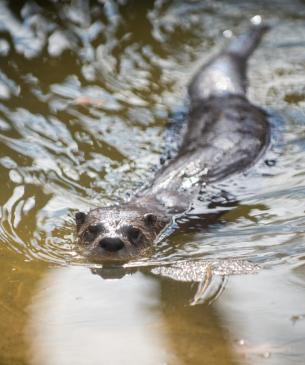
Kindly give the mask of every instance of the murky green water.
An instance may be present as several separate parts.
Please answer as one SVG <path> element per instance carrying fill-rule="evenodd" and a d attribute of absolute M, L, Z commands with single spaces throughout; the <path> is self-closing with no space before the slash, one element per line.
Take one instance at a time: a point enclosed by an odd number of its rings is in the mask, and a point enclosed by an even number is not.
<path fill-rule="evenodd" d="M 95 1 L 48 2 L 34 1 L 0 1 L 0 244 L 0 365 L 47 364 L 54 365 L 121 364 L 305 364 L 305 357 L 305 15 L 304 1 L 124 1 Z M 164 150 L 167 116 L 183 108 L 186 85 L 196 66 L 224 43 L 229 29 L 236 35 L 245 30 L 249 19 L 258 14 L 275 25 L 250 62 L 250 99 L 270 110 L 274 127 L 272 144 L 260 162 L 243 175 L 235 176 L 209 189 L 194 211 L 198 217 L 187 223 L 180 221 L 181 228 L 157 246 L 152 255 L 130 263 L 131 269 L 91 267 L 78 255 L 73 244 L 73 214 L 77 210 L 118 201 L 152 177 Z M 146 266 L 196 258 L 225 259 L 237 257 L 262 265 L 258 274 L 216 278 L 204 303 L 193 306 L 189 304 L 197 289 L 197 285 L 151 274 Z M 231 205 L 207 209 L 212 196 L 223 189 L 239 200 Z"/>

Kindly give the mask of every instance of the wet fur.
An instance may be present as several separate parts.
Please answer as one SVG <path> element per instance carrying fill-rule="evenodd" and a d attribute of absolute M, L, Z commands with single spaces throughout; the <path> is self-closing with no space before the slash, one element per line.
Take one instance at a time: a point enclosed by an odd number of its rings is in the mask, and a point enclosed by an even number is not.
<path fill-rule="evenodd" d="M 182 145 L 176 157 L 157 173 L 149 187 L 137 193 L 130 201 L 123 204 L 91 210 L 88 214 L 80 213 L 76 216 L 78 243 L 85 255 L 95 260 L 130 258 L 142 253 L 156 241 L 163 229 L 169 225 L 173 216 L 185 212 L 196 197 L 203 183 L 210 183 L 221 180 L 233 173 L 243 171 L 255 162 L 267 146 L 269 138 L 269 127 L 266 114 L 262 109 L 250 103 L 245 95 L 246 87 L 246 62 L 268 27 L 259 25 L 251 27 L 248 32 L 233 40 L 226 49 L 200 68 L 193 78 L 188 89 L 190 100 L 190 111 Z M 109 252 L 104 244 L 105 240 L 109 242 L 115 239 L 122 243 L 122 248 L 115 252 Z M 89 229 L 97 232 L 90 241 L 85 239 Z M 136 240 L 131 236 L 132 228 L 140 233 Z M 91 227 L 103 227 L 100 231 Z"/>

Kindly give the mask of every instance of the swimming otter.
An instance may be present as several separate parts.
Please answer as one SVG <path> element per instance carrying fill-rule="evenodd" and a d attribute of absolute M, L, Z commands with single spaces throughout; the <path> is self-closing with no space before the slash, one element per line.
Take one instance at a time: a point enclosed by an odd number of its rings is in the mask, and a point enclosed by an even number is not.
<path fill-rule="evenodd" d="M 266 113 L 261 109 L 251 104 L 246 97 L 246 61 L 258 44 L 268 27 L 264 25 L 253 25 L 247 33 L 236 38 L 218 55 L 200 68 L 191 81 L 188 90 L 190 101 L 190 109 L 186 131 L 184 135 L 182 145 L 176 157 L 159 171 L 149 187 L 139 192 L 129 201 L 121 205 L 93 209 L 86 214 L 81 212 L 76 213 L 76 227 L 79 247 L 82 247 L 83 254 L 94 260 L 104 259 L 126 259 L 137 255 L 155 242 L 160 234 L 170 223 L 174 215 L 186 212 L 203 183 L 215 182 L 248 167 L 256 160 L 268 143 L 269 135 L 269 128 Z"/>

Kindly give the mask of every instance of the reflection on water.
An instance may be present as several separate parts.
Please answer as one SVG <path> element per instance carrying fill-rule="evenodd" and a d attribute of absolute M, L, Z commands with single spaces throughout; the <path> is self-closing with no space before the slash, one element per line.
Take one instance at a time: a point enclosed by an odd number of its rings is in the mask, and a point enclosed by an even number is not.
<path fill-rule="evenodd" d="M 37 295 L 33 297 L 34 303 L 30 308 L 31 320 L 26 336 L 29 340 L 31 363 L 36 364 L 97 364 L 101 363 L 114 364 L 132 363 L 143 364 L 155 364 L 166 363 L 169 354 L 162 350 L 167 341 L 163 333 L 162 322 L 160 317 L 158 284 L 140 275 L 130 276 L 120 280 L 103 280 L 86 269 L 76 268 L 71 269 L 67 268 L 50 271 L 41 283 Z"/>
<path fill-rule="evenodd" d="M 187 306 L 185 300 L 194 291 L 184 283 L 174 284 L 169 280 L 159 281 L 139 273 L 119 279 L 103 280 L 97 275 L 92 275 L 89 270 L 82 268 L 67 268 L 49 271 L 39 285 L 37 294 L 32 297 L 34 302 L 29 309 L 30 321 L 26 330 L 26 338 L 30 348 L 29 357 L 31 364 L 101 364 L 123 364 L 127 363 L 144 364 L 200 364 L 203 354 L 208 364 L 234 364 L 232 352 L 220 325 L 217 310 L 211 306 L 199 306 L 195 308 Z M 178 289 L 180 296 L 176 295 Z"/>
<path fill-rule="evenodd" d="M 106 364 L 123 356 L 144 364 L 149 353 L 149 363 L 197 364 L 262 363 L 304 363 L 305 353 L 300 344 L 304 324 L 302 304 L 305 212 L 304 158 L 305 10 L 303 1 L 173 1 L 169 0 L 129 1 L 4 1 L 0 1 L 0 260 L 0 330 L 4 335 L 0 340 L 0 364 L 45 363 L 46 359 L 61 364 L 79 352 L 79 364 L 84 357 L 97 359 L 100 353 L 99 338 L 105 343 Z M 256 275 L 230 278 L 221 297 L 212 303 L 190 307 L 189 303 L 197 289 L 190 284 L 151 275 L 144 269 L 137 273 L 117 280 L 107 280 L 93 274 L 73 249 L 73 217 L 75 210 L 118 202 L 152 178 L 160 158 L 169 152 L 166 124 L 169 116 L 185 108 L 185 87 L 196 66 L 225 42 L 223 35 L 237 34 L 245 30 L 248 19 L 258 14 L 276 24 L 250 62 L 250 99 L 270 110 L 274 132 L 272 145 L 260 162 L 243 175 L 235 176 L 208 189 L 196 206 L 191 220 L 178 220 L 179 230 L 158 245 L 151 256 L 141 259 L 137 265 L 165 264 L 179 260 L 243 258 L 262 265 L 262 270 Z M 245 341 L 245 346 L 237 346 L 239 356 L 234 349 L 239 341 Z M 123 351 L 109 350 L 119 343 Z M 261 352 L 271 354 L 266 360 Z"/>
<path fill-rule="evenodd" d="M 194 289 L 188 283 L 176 282 L 165 278 L 160 280 L 139 273 L 119 279 L 111 279 L 105 280 L 84 268 L 68 268 L 52 270 L 40 281 L 27 312 L 29 319 L 25 331 L 29 363 L 34 364 L 113 364 L 131 363 L 142 364 L 201 364 L 203 360 L 209 364 L 234 364 L 241 363 L 256 364 L 266 360 L 271 364 L 303 363 L 304 355 L 303 343 L 305 326 L 304 315 L 304 291 L 295 289 L 304 287 L 304 264 L 295 268 L 296 275 L 287 276 L 287 269 L 282 267 L 276 269 L 263 271 L 256 275 L 230 277 L 225 291 L 220 300 L 212 305 L 205 304 L 192 307 L 188 305 L 187 299 L 193 295 Z M 291 280 L 295 281 L 296 287 L 291 286 Z"/>

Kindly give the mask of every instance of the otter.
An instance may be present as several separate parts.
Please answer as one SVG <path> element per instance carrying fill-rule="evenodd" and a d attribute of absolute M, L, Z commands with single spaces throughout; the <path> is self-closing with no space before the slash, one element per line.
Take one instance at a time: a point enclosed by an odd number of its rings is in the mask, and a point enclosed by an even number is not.
<path fill-rule="evenodd" d="M 257 160 L 269 143 L 269 126 L 266 112 L 249 101 L 246 96 L 247 81 L 246 74 L 247 61 L 269 27 L 263 24 L 253 24 L 246 33 L 234 39 L 219 53 L 202 66 L 192 79 L 188 87 L 188 93 L 190 104 L 186 127 L 181 145 L 176 156 L 165 165 L 155 176 L 151 183 L 123 204 L 93 209 L 87 213 L 77 212 L 75 216 L 78 247 L 80 247 L 83 254 L 91 260 L 125 260 L 142 254 L 157 241 L 161 234 L 171 223 L 176 215 L 186 213 L 203 185 L 213 183 L 225 178 L 234 173 L 243 171 Z"/>

